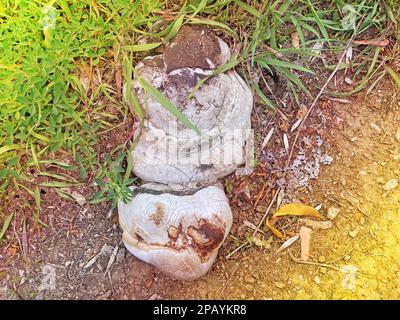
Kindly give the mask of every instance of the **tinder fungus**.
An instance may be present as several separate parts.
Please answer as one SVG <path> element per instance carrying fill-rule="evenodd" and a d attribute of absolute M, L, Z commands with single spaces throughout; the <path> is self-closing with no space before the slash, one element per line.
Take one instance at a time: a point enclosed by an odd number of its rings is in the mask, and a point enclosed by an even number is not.
<path fill-rule="evenodd" d="M 234 69 L 224 72 L 216 72 L 217 68 L 227 63 L 232 53 L 226 43 L 206 28 L 184 26 L 162 54 L 145 58 L 135 68 L 137 74 L 148 82 L 179 109 L 185 117 L 198 127 L 201 134 L 189 129 L 151 95 L 145 91 L 136 79 L 132 79 L 132 89 L 142 107 L 147 111 L 147 117 L 132 155 L 133 173 L 147 183 L 146 188 L 127 204 L 119 203 L 119 214 L 124 243 L 131 253 L 174 278 L 185 280 L 196 279 L 208 271 L 216 257 L 218 249 L 229 231 L 232 219 L 228 202 L 222 188 L 215 186 L 219 179 L 229 174 L 245 161 L 245 147 L 250 135 L 250 117 L 253 103 L 252 92 Z"/>
<path fill-rule="evenodd" d="M 153 265 L 166 274 L 176 279 L 185 280 L 195 279 L 206 273 L 211 266 L 217 255 L 218 250 L 230 230 L 232 223 L 232 213 L 223 190 L 217 186 L 209 186 L 189 195 L 182 195 L 166 193 L 153 194 L 148 191 L 141 191 L 128 205 L 120 202 L 118 206 L 120 224 L 123 230 L 123 240 L 128 250 L 138 258 Z"/>

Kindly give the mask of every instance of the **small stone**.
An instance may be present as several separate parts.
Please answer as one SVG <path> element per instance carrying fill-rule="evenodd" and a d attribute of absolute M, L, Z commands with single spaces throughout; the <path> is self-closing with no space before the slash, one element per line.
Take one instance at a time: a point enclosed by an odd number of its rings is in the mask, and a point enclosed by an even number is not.
<path fill-rule="evenodd" d="M 258 212 L 265 213 L 267 209 L 265 206 L 262 206 L 260 205 L 258 206 L 254 209 Z"/>
<path fill-rule="evenodd" d="M 346 78 L 344 80 L 346 84 L 350 85 L 354 82 L 348 77 L 344 77 Z"/>
<path fill-rule="evenodd" d="M 274 285 L 280 289 L 281 289 L 285 288 L 286 284 L 282 282 L 274 282 Z"/>
<path fill-rule="evenodd" d="M 377 182 L 382 184 L 386 181 L 381 177 L 378 177 L 376 180 Z M 375 162 L 374 164 L 376 164 Z"/>
<path fill-rule="evenodd" d="M 314 280 L 316 284 L 321 284 L 321 280 L 320 277 L 316 276 L 315 276 Z"/>
<path fill-rule="evenodd" d="M 255 281 L 254 277 L 250 276 L 248 277 L 246 277 L 245 282 L 249 283 L 250 284 L 254 284 L 255 282 Z"/>
<path fill-rule="evenodd" d="M 398 142 L 400 142 L 400 128 L 398 128 L 396 132 L 395 137 Z"/>
<path fill-rule="evenodd" d="M 335 207 L 332 207 L 328 208 L 328 210 L 327 215 L 330 220 L 331 220 L 335 219 L 338 214 L 340 211 L 340 209 Z"/>
<path fill-rule="evenodd" d="M 376 132 L 380 133 L 381 132 L 381 128 L 377 125 L 373 123 L 370 123 L 370 127 L 376 131 Z"/>
<path fill-rule="evenodd" d="M 246 284 L 245 287 L 246 290 L 249 291 L 253 290 L 253 285 L 249 284 Z"/>
<path fill-rule="evenodd" d="M 395 179 L 391 179 L 386 182 L 386 183 L 383 187 L 384 190 L 389 191 L 397 187 L 398 183 L 399 182 Z"/>
<path fill-rule="evenodd" d="M 357 236 L 358 232 L 357 230 L 353 230 L 349 232 L 350 237 L 355 238 Z"/>
<path fill-rule="evenodd" d="M 318 260 L 320 263 L 325 263 L 326 261 L 326 260 L 325 256 L 320 256 Z"/>

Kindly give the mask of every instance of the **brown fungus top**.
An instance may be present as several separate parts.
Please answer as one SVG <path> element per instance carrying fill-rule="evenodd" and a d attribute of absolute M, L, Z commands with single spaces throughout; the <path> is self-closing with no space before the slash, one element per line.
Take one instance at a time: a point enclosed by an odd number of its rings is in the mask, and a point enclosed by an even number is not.
<path fill-rule="evenodd" d="M 183 26 L 170 44 L 165 47 L 164 58 L 168 73 L 174 70 L 186 67 L 206 69 L 211 69 L 220 64 L 221 60 L 221 46 L 218 37 L 209 29 L 203 26 Z"/>

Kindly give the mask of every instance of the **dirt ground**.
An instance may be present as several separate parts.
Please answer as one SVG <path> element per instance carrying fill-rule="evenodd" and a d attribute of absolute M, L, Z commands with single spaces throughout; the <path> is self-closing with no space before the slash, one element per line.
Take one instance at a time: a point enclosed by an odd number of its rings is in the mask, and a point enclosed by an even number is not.
<path fill-rule="evenodd" d="M 22 218 L 12 224 L 6 247 L 0 248 L 0 298 L 9 299 L 257 299 L 400 299 L 400 188 L 397 184 L 400 171 L 400 98 L 390 82 L 386 82 L 368 96 L 361 96 L 347 103 L 341 103 L 323 98 L 300 134 L 300 149 L 296 150 L 289 169 L 283 174 L 287 157 L 282 137 L 285 130 L 291 140 L 294 134 L 283 124 L 279 115 L 272 117 L 258 108 L 254 109 L 253 125 L 255 132 L 258 164 L 253 174 L 246 177 L 229 176 L 224 183 L 234 213 L 234 225 L 211 271 L 205 276 L 195 282 L 182 282 L 169 279 L 152 267 L 127 253 L 120 241 L 121 235 L 115 211 L 110 217 L 109 205 L 82 205 L 56 197 L 50 189 L 42 196 L 42 217 L 49 227 L 31 232 Z M 282 189 L 280 196 L 281 203 L 300 202 L 320 207 L 320 211 L 327 221 L 329 212 L 340 209 L 330 228 L 312 232 L 310 256 L 306 262 L 297 260 L 300 254 L 299 241 L 279 253 L 275 252 L 284 241 L 276 237 L 267 228 L 259 238 L 260 242 L 235 251 L 253 232 L 248 223 L 258 224 L 278 187 Z M 289 218 L 279 225 L 279 229 L 296 234 L 301 224 L 298 219 Z M 261 145 L 270 128 L 274 128 L 274 132 L 268 144 L 261 151 Z M 76 190 L 88 198 L 91 188 Z M 277 209 L 274 202 L 271 211 Z"/>

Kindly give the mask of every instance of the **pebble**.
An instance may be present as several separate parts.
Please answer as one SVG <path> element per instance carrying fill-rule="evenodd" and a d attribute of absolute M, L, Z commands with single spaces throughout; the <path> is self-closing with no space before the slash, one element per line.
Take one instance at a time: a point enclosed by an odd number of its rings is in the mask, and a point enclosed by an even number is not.
<path fill-rule="evenodd" d="M 267 207 L 260 205 L 258 206 L 254 209 L 258 212 L 265 213 L 267 209 Z"/>
<path fill-rule="evenodd" d="M 281 282 L 274 282 L 274 285 L 280 289 L 282 289 L 287 285 L 285 283 Z"/>
<path fill-rule="evenodd" d="M 384 190 L 389 191 L 397 187 L 398 183 L 398 181 L 397 180 L 393 178 L 393 179 L 388 180 L 384 186 L 383 187 Z"/>
<path fill-rule="evenodd" d="M 330 220 L 331 220 L 335 219 L 338 214 L 340 211 L 340 209 L 335 207 L 332 207 L 328 208 L 328 210 L 327 215 Z"/>
<path fill-rule="evenodd" d="M 249 284 L 246 284 L 245 287 L 246 290 L 249 291 L 253 290 L 253 285 Z"/>
<path fill-rule="evenodd" d="M 355 238 L 357 236 L 358 232 L 357 230 L 353 230 L 349 232 L 350 237 Z"/>
<path fill-rule="evenodd" d="M 255 282 L 255 278 L 251 276 L 249 276 L 245 278 L 245 282 L 249 284 L 254 284 Z"/>
<path fill-rule="evenodd" d="M 400 142 L 400 128 L 398 128 L 396 132 L 395 137 L 398 142 Z"/>
<path fill-rule="evenodd" d="M 325 256 L 320 256 L 318 260 L 320 263 L 325 263 L 326 261 L 326 260 Z"/>

